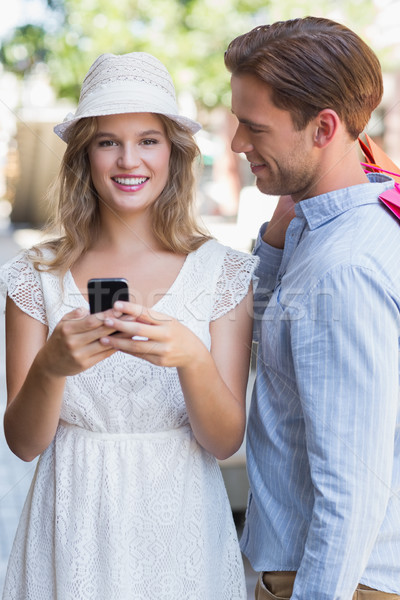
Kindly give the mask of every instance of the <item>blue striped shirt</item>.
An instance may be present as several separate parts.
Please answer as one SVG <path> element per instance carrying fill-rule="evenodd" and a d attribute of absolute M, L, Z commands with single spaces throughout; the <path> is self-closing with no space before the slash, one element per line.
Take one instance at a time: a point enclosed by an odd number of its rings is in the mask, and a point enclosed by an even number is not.
<path fill-rule="evenodd" d="M 247 438 L 247 460 L 251 488 L 245 526 L 241 542 L 243 550 L 256 571 L 297 570 L 292 600 L 350 600 L 358 582 L 382 591 L 400 594 L 400 405 L 399 382 L 400 296 L 400 224 L 378 199 L 379 194 L 393 186 L 393 181 L 384 175 L 370 175 L 370 182 L 305 200 L 296 205 L 296 214 L 287 231 L 284 251 L 273 248 L 258 239 L 255 252 L 261 258 L 258 270 L 259 284 L 255 297 L 256 326 L 260 330 L 256 381 L 250 409 Z"/>

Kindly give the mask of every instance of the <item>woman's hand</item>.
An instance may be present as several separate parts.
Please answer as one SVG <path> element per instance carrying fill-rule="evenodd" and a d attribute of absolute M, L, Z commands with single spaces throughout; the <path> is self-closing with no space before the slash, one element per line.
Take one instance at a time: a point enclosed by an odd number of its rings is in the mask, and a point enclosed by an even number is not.
<path fill-rule="evenodd" d="M 111 347 L 106 348 L 98 339 L 111 333 L 113 329 L 103 324 L 107 314 L 112 314 L 112 311 L 91 315 L 83 308 L 78 308 L 64 316 L 55 328 L 52 334 L 38 354 L 36 361 L 50 376 L 63 377 L 77 374 L 89 368 L 115 352 Z"/>
<path fill-rule="evenodd" d="M 113 308 L 125 313 L 121 319 L 109 316 L 105 319 L 104 324 L 120 332 L 113 336 L 105 336 L 100 341 L 104 345 L 144 359 L 158 366 L 176 367 L 180 381 L 192 430 L 199 444 L 220 459 L 229 457 L 239 448 L 243 438 L 245 426 L 245 399 L 251 341 L 251 312 L 248 306 L 252 304 L 252 294 L 250 289 L 248 296 L 234 309 L 225 315 L 210 323 L 211 352 L 191 330 L 172 317 L 131 303 L 116 303 Z"/>
<path fill-rule="evenodd" d="M 105 318 L 104 323 L 111 331 L 118 330 L 118 334 L 114 336 L 104 335 L 100 340 L 104 348 L 119 350 L 144 359 L 158 366 L 184 368 L 201 360 L 208 351 L 202 342 L 192 331 L 175 319 L 165 314 L 128 302 L 117 302 L 113 308 L 123 313 L 124 318 L 117 318 L 109 313 Z"/>
<path fill-rule="evenodd" d="M 263 241 L 274 247 L 282 249 L 284 246 L 286 231 L 291 221 L 295 216 L 295 203 L 291 196 L 281 196 L 265 232 L 263 236 Z"/>

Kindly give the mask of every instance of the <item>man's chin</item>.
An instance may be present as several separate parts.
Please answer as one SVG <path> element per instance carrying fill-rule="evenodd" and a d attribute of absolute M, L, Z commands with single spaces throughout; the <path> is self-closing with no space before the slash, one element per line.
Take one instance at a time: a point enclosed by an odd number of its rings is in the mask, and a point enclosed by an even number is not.
<path fill-rule="evenodd" d="M 278 186 L 273 186 L 271 183 L 260 180 L 262 179 L 256 178 L 256 186 L 259 190 L 261 192 L 264 194 L 274 196 L 289 195 L 287 191 L 285 189 L 285 191 L 279 186 L 280 189 L 278 189 Z"/>

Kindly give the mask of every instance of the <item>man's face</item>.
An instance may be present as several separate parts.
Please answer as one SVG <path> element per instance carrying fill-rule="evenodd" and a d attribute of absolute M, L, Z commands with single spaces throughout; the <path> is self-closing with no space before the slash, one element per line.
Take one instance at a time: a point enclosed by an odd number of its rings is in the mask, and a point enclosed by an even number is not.
<path fill-rule="evenodd" d="M 312 187 L 317 180 L 318 163 L 313 142 L 316 127 L 312 120 L 302 131 L 295 130 L 290 112 L 278 108 L 272 103 L 270 88 L 255 76 L 247 74 L 233 75 L 231 80 L 232 92 L 232 111 L 240 122 L 232 142 L 232 150 L 238 153 L 244 152 L 256 178 L 257 187 L 264 193 L 274 195 L 291 195 L 296 202 L 312 195 Z"/>

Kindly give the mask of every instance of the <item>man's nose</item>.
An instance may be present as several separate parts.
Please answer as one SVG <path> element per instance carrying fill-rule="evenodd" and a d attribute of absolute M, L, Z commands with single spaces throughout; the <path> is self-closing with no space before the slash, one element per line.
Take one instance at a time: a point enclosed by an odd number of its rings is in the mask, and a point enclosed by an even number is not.
<path fill-rule="evenodd" d="M 236 131 L 231 143 L 231 149 L 236 153 L 245 153 L 250 151 L 254 148 L 250 140 L 248 134 L 244 125 L 239 124 Z"/>

